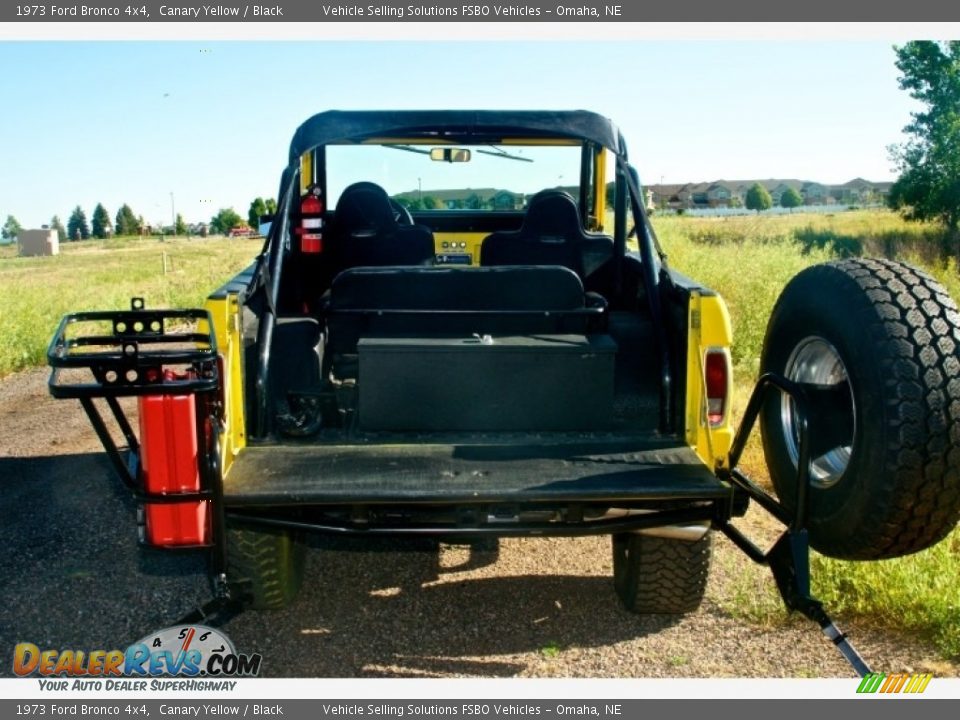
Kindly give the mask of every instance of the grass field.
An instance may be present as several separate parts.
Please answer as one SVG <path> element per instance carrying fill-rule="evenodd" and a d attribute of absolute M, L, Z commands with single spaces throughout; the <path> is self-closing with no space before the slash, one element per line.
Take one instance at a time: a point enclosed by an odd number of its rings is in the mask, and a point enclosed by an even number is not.
<path fill-rule="evenodd" d="M 960 278 L 953 263 L 944 260 L 941 234 L 935 227 L 908 224 L 885 211 L 855 211 L 826 215 L 743 216 L 727 218 L 657 217 L 653 222 L 671 265 L 718 291 L 729 304 L 734 326 L 733 356 L 737 375 L 735 408 L 743 407 L 756 375 L 766 322 L 777 296 L 789 278 L 805 266 L 853 250 L 901 259 L 922 265 L 944 283 L 955 298 L 960 297 Z M 250 262 L 259 250 L 259 240 L 120 240 L 66 244 L 58 258 L 17 259 L 12 248 L 0 248 L 0 376 L 44 363 L 44 350 L 60 317 L 70 310 L 126 308 L 132 295 L 145 296 L 149 306 L 198 306 L 209 292 Z M 947 657 L 960 658 L 960 530 L 956 530 L 949 539 L 931 550 L 907 558 L 877 563 L 847 563 L 814 557 L 816 590 L 830 607 L 861 616 L 883 626 L 914 631 L 934 641 Z M 784 614 L 770 582 L 761 589 L 746 586 L 732 611 L 767 622 L 777 622 Z M 744 468 L 763 483 L 766 473 L 756 440 L 744 458 Z"/>
<path fill-rule="evenodd" d="M 102 309 L 127 309 L 132 296 L 144 296 L 149 307 L 199 307 L 206 295 L 251 262 L 258 252 L 262 241 L 242 239 L 164 240 L 116 239 L 63 244 L 60 256 L 18 259 L 12 246 L 0 248 L 0 376 L 45 363 L 46 347 L 61 317 L 71 311 Z"/>

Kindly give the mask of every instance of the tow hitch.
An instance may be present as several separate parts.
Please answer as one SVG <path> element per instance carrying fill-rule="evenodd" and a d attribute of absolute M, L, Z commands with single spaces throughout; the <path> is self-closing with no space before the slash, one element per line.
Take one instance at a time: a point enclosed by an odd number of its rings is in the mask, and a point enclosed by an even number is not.
<path fill-rule="evenodd" d="M 772 572 L 782 599 L 787 607 L 818 623 L 823 633 L 831 640 L 861 678 L 872 671 L 825 611 L 821 602 L 812 596 L 810 589 L 809 538 L 807 528 L 811 474 L 810 440 L 808 427 L 809 399 L 805 387 L 775 374 L 761 376 L 751 396 L 742 421 L 733 442 L 727 467 L 719 470 L 718 475 L 738 488 L 786 526 L 786 530 L 766 553 L 724 518 L 716 522 L 720 530 L 755 562 L 768 565 Z M 766 394 L 774 390 L 787 394 L 794 401 L 798 418 L 799 452 L 796 500 L 793 512 L 738 469 L 740 458 L 760 412 Z"/>

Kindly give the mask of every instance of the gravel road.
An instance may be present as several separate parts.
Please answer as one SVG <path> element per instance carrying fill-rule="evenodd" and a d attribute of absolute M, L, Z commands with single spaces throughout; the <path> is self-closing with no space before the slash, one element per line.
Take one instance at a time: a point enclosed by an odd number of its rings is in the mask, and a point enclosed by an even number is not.
<path fill-rule="evenodd" d="M 224 627 L 240 651 L 264 653 L 263 675 L 278 677 L 449 677 L 453 676 L 706 677 L 853 677 L 851 670 L 813 624 L 800 618 L 786 620 L 775 627 L 753 625 L 728 613 L 734 590 L 731 578 L 761 587 L 773 580 L 718 537 L 707 599 L 699 612 L 677 620 L 637 618 L 619 608 L 612 587 L 608 538 L 503 540 L 497 550 L 475 551 L 459 546 L 315 538 L 308 557 L 308 578 L 299 599 L 284 612 L 240 614 Z M 77 402 L 51 400 L 46 391 L 46 373 L 38 369 L 0 381 L 0 561 L 0 656 L 0 675 L 10 675 L 13 644 L 26 640 L 50 648 L 118 649 L 149 632 L 166 626 L 209 598 L 202 559 L 192 554 L 167 554 L 142 550 L 135 544 L 135 507 L 115 479 Z M 874 669 L 958 675 L 959 668 L 938 658 L 934 648 L 851 621 L 840 623 Z M 746 526 L 769 537 L 771 529 L 751 513 Z"/>

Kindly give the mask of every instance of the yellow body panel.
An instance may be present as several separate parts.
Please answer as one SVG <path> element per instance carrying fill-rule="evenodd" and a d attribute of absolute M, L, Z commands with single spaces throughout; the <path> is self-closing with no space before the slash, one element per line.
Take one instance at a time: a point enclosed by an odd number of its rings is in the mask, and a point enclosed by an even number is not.
<path fill-rule="evenodd" d="M 723 299 L 716 295 L 703 295 L 695 291 L 691 293 L 688 320 L 688 336 L 686 401 L 686 440 L 709 467 L 725 466 L 734 434 L 731 415 L 732 390 L 728 392 L 723 421 L 719 426 L 710 427 L 707 420 L 705 379 L 704 374 L 705 356 L 708 349 L 724 349 L 728 354 L 732 338 L 732 329 L 728 311 Z M 732 376 L 729 380 L 732 389 Z"/>
<path fill-rule="evenodd" d="M 212 317 L 218 352 L 222 360 L 223 412 L 224 431 L 221 438 L 221 465 L 224 475 L 228 472 L 233 460 L 242 448 L 246 446 L 242 367 L 241 360 L 242 344 L 239 300 L 237 293 L 228 293 L 226 297 L 208 298 L 205 307 Z"/>

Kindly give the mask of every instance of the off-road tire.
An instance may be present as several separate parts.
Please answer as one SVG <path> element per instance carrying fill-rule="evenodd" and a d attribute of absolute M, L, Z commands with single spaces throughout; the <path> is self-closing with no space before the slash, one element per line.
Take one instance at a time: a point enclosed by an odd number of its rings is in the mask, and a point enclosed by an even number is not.
<path fill-rule="evenodd" d="M 286 607 L 297 594 L 302 583 L 306 548 L 302 540 L 295 534 L 281 529 L 254 527 L 246 525 L 232 525 L 227 532 L 228 556 L 228 577 L 233 590 L 245 597 L 251 608 L 259 610 L 277 610 Z"/>
<path fill-rule="evenodd" d="M 885 260 L 851 259 L 810 267 L 791 280 L 779 298 L 767 327 L 760 371 L 784 374 L 797 350 L 814 338 L 828 342 L 844 366 L 852 409 L 847 457 L 825 481 L 810 488 L 809 538 L 813 547 L 825 555 L 846 559 L 876 559 L 896 557 L 923 550 L 946 536 L 960 519 L 960 316 L 944 288 L 926 273 L 904 264 Z M 785 506 L 795 506 L 796 461 L 791 454 L 782 399 L 769 397 L 760 415 L 764 450 L 773 485 Z M 818 421 L 814 409 L 808 423 L 813 429 Z"/>
<path fill-rule="evenodd" d="M 699 540 L 689 541 L 629 533 L 619 533 L 612 536 L 614 579 L 615 590 L 622 604 L 628 611 L 639 614 L 683 614 L 693 612 L 699 608 L 705 593 L 711 557 L 711 532 L 707 531 Z"/>

